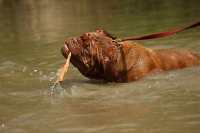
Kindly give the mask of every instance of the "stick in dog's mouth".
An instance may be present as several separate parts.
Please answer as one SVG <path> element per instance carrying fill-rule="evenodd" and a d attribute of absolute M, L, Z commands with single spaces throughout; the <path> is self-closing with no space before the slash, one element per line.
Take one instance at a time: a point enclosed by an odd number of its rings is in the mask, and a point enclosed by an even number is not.
<path fill-rule="evenodd" d="M 54 91 L 57 87 L 57 85 L 58 87 L 63 80 L 64 80 L 64 76 L 65 74 L 68 70 L 70 62 L 71 56 L 71 52 L 68 53 L 70 54 L 68 54 L 66 62 L 63 67 L 60 73 L 59 74 L 58 78 L 57 78 L 56 82 L 54 82 L 53 86 L 51 88 L 51 93 L 49 94 L 53 95 Z"/>
<path fill-rule="evenodd" d="M 64 80 L 64 76 L 65 74 L 68 70 L 70 62 L 71 56 L 71 52 L 69 52 L 66 62 L 63 67 L 60 73 L 56 82 L 62 82 Z"/>

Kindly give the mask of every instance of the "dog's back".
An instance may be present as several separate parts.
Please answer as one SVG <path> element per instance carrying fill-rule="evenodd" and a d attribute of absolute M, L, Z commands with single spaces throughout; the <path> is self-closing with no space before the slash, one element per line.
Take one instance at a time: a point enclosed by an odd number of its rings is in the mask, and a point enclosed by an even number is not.
<path fill-rule="evenodd" d="M 173 48 L 167 49 L 153 49 L 147 48 L 141 45 L 129 43 L 124 43 L 122 46 L 123 50 L 122 54 L 123 53 L 124 54 L 121 62 L 124 64 L 124 70 L 122 71 L 126 71 L 126 75 L 127 77 L 123 80 L 131 81 L 139 79 L 150 73 L 154 71 L 165 71 L 169 70 L 185 68 L 185 67 L 189 67 L 200 64 L 200 59 L 197 54 L 196 54 L 189 50 L 181 49 L 171 49 Z"/>
<path fill-rule="evenodd" d="M 196 54 L 193 52 L 189 50 L 181 49 L 157 49 L 159 50 L 155 50 L 155 51 L 157 55 L 160 58 L 161 62 L 161 66 L 163 70 L 167 70 L 178 69 L 192 66 L 200 64 L 200 59 L 197 54 Z"/>

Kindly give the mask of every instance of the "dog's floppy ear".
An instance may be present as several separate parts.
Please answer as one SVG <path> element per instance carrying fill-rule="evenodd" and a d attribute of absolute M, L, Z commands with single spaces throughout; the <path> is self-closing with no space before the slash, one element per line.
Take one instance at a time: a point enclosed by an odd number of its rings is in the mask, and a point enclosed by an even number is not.
<path fill-rule="evenodd" d="M 106 36 L 115 40 L 115 39 L 118 37 L 114 36 L 108 32 L 102 29 L 98 28 L 97 27 L 96 32 Z"/>

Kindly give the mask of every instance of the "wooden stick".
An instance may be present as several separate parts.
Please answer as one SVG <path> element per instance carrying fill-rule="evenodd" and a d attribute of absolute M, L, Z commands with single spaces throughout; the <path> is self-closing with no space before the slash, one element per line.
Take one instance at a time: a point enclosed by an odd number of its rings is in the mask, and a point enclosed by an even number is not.
<path fill-rule="evenodd" d="M 64 76 L 65 74 L 68 70 L 70 62 L 71 55 L 71 51 L 68 56 L 65 64 L 62 69 L 62 70 L 59 75 L 56 81 L 51 88 L 51 92 L 50 95 L 53 95 L 55 90 L 56 89 L 59 84 L 60 86 L 60 83 L 64 80 Z"/>
<path fill-rule="evenodd" d="M 64 65 L 60 74 L 57 81 L 55 82 L 62 82 L 64 80 L 64 76 L 65 74 L 68 70 L 70 62 L 71 54 L 71 52 L 70 52 L 66 61 L 65 65 Z"/>

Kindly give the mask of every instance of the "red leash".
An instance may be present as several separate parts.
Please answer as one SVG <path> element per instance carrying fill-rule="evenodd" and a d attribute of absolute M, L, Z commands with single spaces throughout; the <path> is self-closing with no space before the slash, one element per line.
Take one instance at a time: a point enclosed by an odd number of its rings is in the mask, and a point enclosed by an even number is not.
<path fill-rule="evenodd" d="M 169 31 L 157 33 L 155 33 L 148 35 L 141 36 L 127 37 L 119 40 L 119 42 L 131 40 L 145 40 L 159 38 L 168 36 L 173 35 L 175 34 L 183 31 L 189 29 L 200 26 L 200 21 L 195 23 L 194 23 L 190 25 L 180 28 L 177 28 Z"/>

